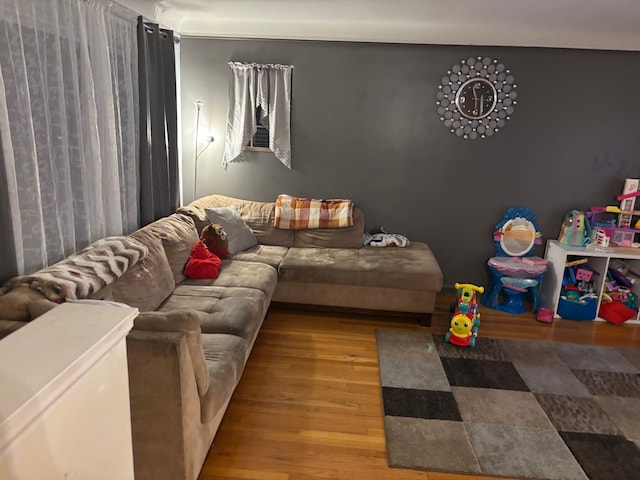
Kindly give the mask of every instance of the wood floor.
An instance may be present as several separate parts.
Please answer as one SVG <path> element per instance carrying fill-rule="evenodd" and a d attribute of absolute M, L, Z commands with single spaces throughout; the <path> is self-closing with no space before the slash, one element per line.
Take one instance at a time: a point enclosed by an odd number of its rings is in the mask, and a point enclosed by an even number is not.
<path fill-rule="evenodd" d="M 249 479 L 264 480 L 309 480 L 332 479 L 357 480 L 381 479 L 390 480 L 454 480 L 488 478 L 387 468 L 379 382 L 379 376 L 374 331 L 378 328 L 417 330 L 424 328 L 409 320 L 278 309 L 269 312 L 241 379 L 201 472 L 199 480 Z M 531 313 L 513 316 L 481 306 L 480 337 L 536 339 L 577 343 L 640 347 L 640 325 L 612 325 L 605 322 L 581 322 L 558 320 L 552 325 L 537 322 Z M 454 294 L 440 294 L 429 332 L 445 333 L 449 322 L 449 306 Z"/>

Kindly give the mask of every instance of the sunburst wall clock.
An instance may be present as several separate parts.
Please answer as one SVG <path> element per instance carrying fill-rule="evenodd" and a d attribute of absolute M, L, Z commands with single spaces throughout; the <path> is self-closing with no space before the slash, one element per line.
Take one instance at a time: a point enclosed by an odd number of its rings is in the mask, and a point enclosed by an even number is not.
<path fill-rule="evenodd" d="M 486 57 L 469 57 L 452 67 L 441 80 L 437 94 L 437 111 L 444 126 L 457 136 L 467 139 L 485 138 L 494 134 L 504 127 L 513 114 L 517 96 L 515 80 L 510 70 L 497 60 Z"/>

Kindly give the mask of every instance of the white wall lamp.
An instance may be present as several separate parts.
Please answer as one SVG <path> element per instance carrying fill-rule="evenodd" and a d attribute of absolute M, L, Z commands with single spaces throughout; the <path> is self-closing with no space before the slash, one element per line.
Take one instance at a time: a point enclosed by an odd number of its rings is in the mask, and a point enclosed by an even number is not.
<path fill-rule="evenodd" d="M 206 141 L 206 145 L 200 152 L 198 151 L 200 140 L 199 136 L 200 122 L 200 113 L 204 103 L 202 100 L 195 100 L 194 104 L 196 108 L 196 121 L 195 140 L 194 177 L 193 200 L 197 200 L 197 189 L 198 167 L 198 159 L 215 139 L 211 134 L 207 136 L 202 140 Z"/>

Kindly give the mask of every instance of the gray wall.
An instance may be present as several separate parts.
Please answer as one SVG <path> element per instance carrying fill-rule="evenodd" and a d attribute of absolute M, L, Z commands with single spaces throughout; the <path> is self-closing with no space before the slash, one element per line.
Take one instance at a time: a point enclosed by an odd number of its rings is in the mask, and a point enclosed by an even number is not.
<path fill-rule="evenodd" d="M 574 208 L 586 209 L 594 205 L 614 204 L 625 177 L 640 177 L 640 87 L 640 53 L 551 49 L 284 41 L 236 40 L 183 38 L 181 45 L 184 190 L 186 203 L 193 198 L 193 170 L 195 118 L 194 100 L 203 99 L 202 126 L 211 130 L 218 140 L 198 159 L 198 197 L 212 193 L 272 202 L 279 193 L 325 198 L 344 197 L 353 199 L 364 212 L 368 229 L 382 224 L 387 231 L 406 234 L 411 240 L 428 242 L 441 264 L 446 286 L 458 281 L 487 284 L 486 260 L 493 255 L 492 230 L 509 206 L 525 206 L 535 210 L 545 239 L 556 238 L 565 213 Z M 244 161 L 221 167 L 227 109 L 228 60 L 294 64 L 292 119 L 292 170 L 288 170 L 269 153 L 246 152 Z M 502 130 L 488 139 L 464 140 L 449 132 L 438 118 L 435 101 L 441 78 L 451 67 L 469 56 L 490 56 L 505 64 L 515 76 L 519 97 L 515 113 Z"/>

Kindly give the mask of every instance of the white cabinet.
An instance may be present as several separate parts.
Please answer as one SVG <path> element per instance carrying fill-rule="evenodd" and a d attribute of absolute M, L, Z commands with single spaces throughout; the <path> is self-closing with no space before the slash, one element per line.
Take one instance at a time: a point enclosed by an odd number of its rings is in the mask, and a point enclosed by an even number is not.
<path fill-rule="evenodd" d="M 138 310 L 130 307 L 104 306 L 64 303 L 6 337 L 0 343 L 0 471 L 0 478 L 4 480 L 134 480 L 126 348 L 125 338 L 131 327 Z"/>
<path fill-rule="evenodd" d="M 604 277 L 612 260 L 619 259 L 623 261 L 635 272 L 640 272 L 640 249 L 632 248 L 604 248 L 591 246 L 585 247 L 575 247 L 562 244 L 556 240 L 551 240 L 547 242 L 545 257 L 548 261 L 548 269 L 541 286 L 541 292 L 542 304 L 553 309 L 555 315 L 557 315 L 565 266 L 567 260 L 582 258 L 588 259 L 588 264 L 596 272 L 600 274 L 596 276 L 597 313 L 599 311 L 604 287 Z M 640 279 L 637 278 L 632 290 L 636 295 L 640 295 Z M 635 318 L 630 319 L 626 323 L 640 323 L 640 315 L 636 314 Z"/>

